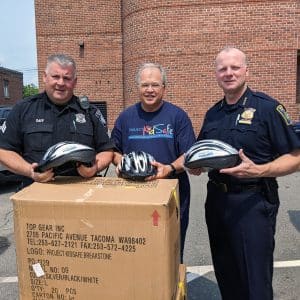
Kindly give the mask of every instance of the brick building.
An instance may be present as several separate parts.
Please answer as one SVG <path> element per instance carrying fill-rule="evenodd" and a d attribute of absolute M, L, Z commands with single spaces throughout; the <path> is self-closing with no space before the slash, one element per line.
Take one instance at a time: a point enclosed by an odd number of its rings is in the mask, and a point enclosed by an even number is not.
<path fill-rule="evenodd" d="M 17 102 L 15 101 L 22 99 L 23 85 L 23 73 L 19 72 L 9 69 L 1 67 L 0 68 L 0 105 L 3 106 L 11 106 Z"/>
<path fill-rule="evenodd" d="M 78 84 L 76 92 L 78 95 L 87 94 L 92 101 L 107 101 L 108 123 L 110 128 L 121 110 L 138 100 L 134 79 L 139 63 L 152 61 L 160 63 L 167 68 L 168 76 L 167 99 L 185 109 L 191 117 L 196 132 L 198 133 L 205 111 L 223 95 L 216 83 L 214 76 L 214 60 L 216 53 L 226 45 L 234 45 L 245 51 L 249 57 L 250 75 L 249 85 L 254 89 L 263 91 L 283 102 L 294 120 L 299 119 L 300 105 L 300 5 L 299 0 L 268 1 L 250 0 L 206 0 L 201 1 L 187 0 L 160 1 L 156 0 L 97 0 L 75 1 L 67 0 L 63 2 L 35 0 L 37 43 L 39 78 L 40 83 L 47 56 L 52 53 L 63 52 L 74 57 L 78 65 Z"/>

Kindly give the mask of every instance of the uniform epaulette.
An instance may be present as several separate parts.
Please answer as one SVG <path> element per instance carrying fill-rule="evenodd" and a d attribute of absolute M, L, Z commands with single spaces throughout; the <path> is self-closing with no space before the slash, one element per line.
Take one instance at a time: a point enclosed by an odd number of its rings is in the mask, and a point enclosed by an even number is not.
<path fill-rule="evenodd" d="M 274 101 L 275 99 L 266 94 L 262 92 L 256 91 L 252 91 L 253 95 L 255 96 L 263 99 L 268 100 Z"/>
<path fill-rule="evenodd" d="M 42 99 L 40 98 L 43 97 L 43 93 L 39 93 L 39 94 L 32 95 L 27 97 L 22 100 L 25 101 L 33 101 L 38 99 Z"/>

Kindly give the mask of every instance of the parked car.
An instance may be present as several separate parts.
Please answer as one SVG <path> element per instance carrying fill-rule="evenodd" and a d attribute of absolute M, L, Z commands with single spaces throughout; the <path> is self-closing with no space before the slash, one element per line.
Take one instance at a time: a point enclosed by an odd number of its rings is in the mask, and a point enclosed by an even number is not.
<path fill-rule="evenodd" d="M 0 185 L 2 185 L 12 183 L 17 183 L 21 181 L 21 176 L 13 173 L 8 170 L 4 166 L 0 164 Z M 4 123 L 12 108 L 13 107 L 4 106 L 0 106 L 0 130 L 1 130 Z"/>
<path fill-rule="evenodd" d="M 0 106 L 0 125 L 1 127 L 9 114 L 12 108 L 13 107 L 4 106 Z"/>

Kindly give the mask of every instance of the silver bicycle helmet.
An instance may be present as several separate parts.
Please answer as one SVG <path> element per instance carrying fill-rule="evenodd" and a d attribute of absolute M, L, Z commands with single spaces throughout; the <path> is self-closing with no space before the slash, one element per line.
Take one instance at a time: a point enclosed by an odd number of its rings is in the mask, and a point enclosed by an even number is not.
<path fill-rule="evenodd" d="M 74 162 L 79 162 L 88 165 L 88 166 L 93 164 L 95 160 L 96 153 L 94 149 L 88 146 L 74 142 L 70 142 L 66 141 L 67 142 L 60 142 L 50 147 L 46 152 L 40 162 L 36 170 L 39 172 L 43 172 L 49 169 L 59 167 L 67 163 Z"/>
<path fill-rule="evenodd" d="M 146 177 L 150 176 L 155 175 L 157 171 L 155 167 L 150 163 L 154 161 L 155 160 L 153 156 L 148 153 L 142 151 L 138 151 L 136 152 L 134 151 L 127 154 L 124 154 L 122 157 L 119 168 L 120 176 L 123 178 L 143 181 Z"/>
<path fill-rule="evenodd" d="M 230 145 L 224 142 L 218 140 L 212 139 L 205 139 L 197 142 L 186 152 L 184 156 L 185 160 L 184 164 L 186 168 L 193 169 L 198 168 L 219 169 L 232 167 L 237 165 L 240 161 L 239 155 L 237 150 Z"/>

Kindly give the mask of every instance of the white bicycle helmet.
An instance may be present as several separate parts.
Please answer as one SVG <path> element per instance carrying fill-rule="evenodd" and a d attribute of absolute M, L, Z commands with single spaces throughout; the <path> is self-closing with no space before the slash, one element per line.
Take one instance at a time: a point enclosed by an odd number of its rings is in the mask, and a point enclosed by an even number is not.
<path fill-rule="evenodd" d="M 60 142 L 50 147 L 46 152 L 40 162 L 36 170 L 39 172 L 43 172 L 49 169 L 59 167 L 66 163 L 73 162 L 78 162 L 83 163 L 87 165 L 92 165 L 95 160 L 96 153 L 94 149 L 88 146 L 74 142 L 65 141 L 67 142 Z"/>
<path fill-rule="evenodd" d="M 155 175 L 157 171 L 155 167 L 150 163 L 154 161 L 155 160 L 153 156 L 148 153 L 142 151 L 138 151 L 136 152 L 134 151 L 127 154 L 124 154 L 122 157 L 119 168 L 120 176 L 123 178 L 143 181 L 146 177 L 150 176 Z"/>
<path fill-rule="evenodd" d="M 219 169 L 232 167 L 237 165 L 240 161 L 239 155 L 237 150 L 230 145 L 226 143 L 219 140 L 211 139 L 205 139 L 197 142 L 186 152 L 184 156 L 185 160 L 184 164 L 186 168 L 193 169 L 198 168 Z"/>

